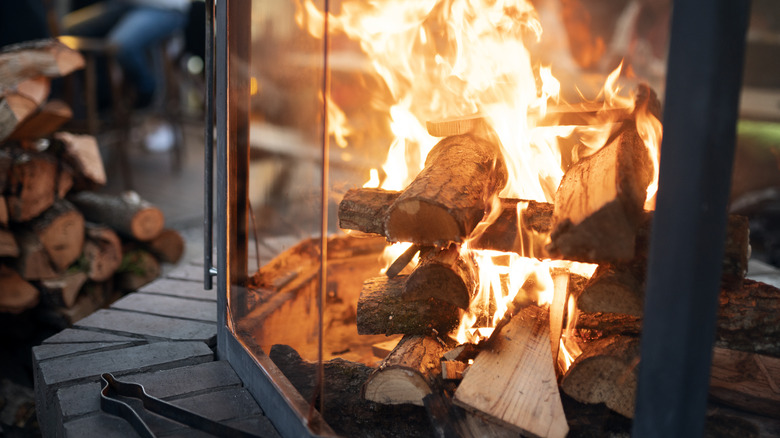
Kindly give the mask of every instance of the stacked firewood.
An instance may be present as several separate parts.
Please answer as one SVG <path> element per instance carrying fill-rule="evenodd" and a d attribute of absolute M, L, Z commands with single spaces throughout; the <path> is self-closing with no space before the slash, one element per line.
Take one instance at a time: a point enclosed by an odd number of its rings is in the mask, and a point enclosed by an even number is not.
<path fill-rule="evenodd" d="M 338 207 L 341 228 L 382 235 L 392 242 L 411 242 L 413 246 L 390 267 L 386 276 L 367 280 L 358 302 L 357 323 L 360 334 L 405 334 L 364 385 L 364 397 L 382 403 L 413 403 L 431 408 L 442 381 L 463 378 L 451 400 L 469 414 L 490 418 L 489 423 L 534 436 L 564 436 L 568 430 L 558 388 L 581 403 L 602 403 L 623 416 L 633 417 L 646 264 L 653 212 L 642 209 L 653 173 L 650 158 L 636 127 L 637 110 L 657 115 L 659 104 L 650 88 L 641 87 L 635 106 L 598 152 L 573 164 L 563 177 L 552 204 L 514 199 L 500 199 L 499 212 L 491 201 L 506 183 L 506 167 L 489 133 L 473 131 L 447 137 L 433 148 L 419 176 L 402 192 L 363 188 L 349 190 Z M 780 412 L 780 396 L 760 384 L 780 379 L 780 319 L 780 291 L 768 285 L 745 280 L 748 254 L 748 225 L 745 217 L 730 216 L 723 267 L 721 304 L 711 394 L 721 401 L 767 416 Z M 471 236 L 471 248 L 513 252 L 542 259 L 573 260 L 600 265 L 590 280 L 554 268 L 555 298 L 548 310 L 521 300 L 511 304 L 509 313 L 486 341 L 473 348 L 451 350 L 443 335 L 456 327 L 459 310 L 467 308 L 477 288 L 478 278 L 459 246 Z M 557 366 L 562 328 L 568 326 L 575 328 L 577 348 L 583 351 L 570 367 Z M 735 370 L 752 363 L 764 364 L 765 374 L 744 375 L 734 382 Z M 577 298 L 579 318 L 568 322 L 564 310 L 570 294 Z M 409 276 L 398 275 L 418 251 L 421 259 Z M 473 430 L 481 422 L 470 419 L 462 427 Z M 487 226 L 478 225 L 488 215 L 494 220 Z"/>
<path fill-rule="evenodd" d="M 184 249 L 182 237 L 175 231 L 164 229 L 164 217 L 160 210 L 130 191 L 120 196 L 105 195 L 94 191 L 106 184 L 106 174 L 96 139 L 88 135 L 77 135 L 59 130 L 73 117 L 69 106 L 61 100 L 48 100 L 51 79 L 61 77 L 83 67 L 84 61 L 79 53 L 54 40 L 41 40 L 6 48 L 0 55 L 0 311 L 18 313 L 42 303 L 59 311 L 68 323 L 85 316 L 105 304 L 118 293 L 135 289 L 159 276 L 161 262 L 177 262 Z"/>

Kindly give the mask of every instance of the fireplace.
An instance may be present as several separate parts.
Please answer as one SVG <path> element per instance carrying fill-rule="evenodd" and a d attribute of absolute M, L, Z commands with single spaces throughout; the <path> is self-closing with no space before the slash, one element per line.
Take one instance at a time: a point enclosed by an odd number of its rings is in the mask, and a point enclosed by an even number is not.
<path fill-rule="evenodd" d="M 599 86 L 578 96 L 571 84 L 562 83 L 564 99 L 555 101 L 555 59 L 541 59 L 537 13 L 530 3 L 485 1 L 478 13 L 467 9 L 477 2 L 402 2 L 390 8 L 364 2 L 217 2 L 214 8 L 216 93 L 216 267 L 207 256 L 206 284 L 216 275 L 219 304 L 218 354 L 232 365 L 280 432 L 286 436 L 313 436 L 334 434 L 321 412 L 329 395 L 317 366 L 302 378 L 312 397 L 304 397 L 280 367 L 277 358 L 291 349 L 304 360 L 325 362 L 335 358 L 372 367 L 380 362 L 380 343 L 410 334 L 429 340 L 444 353 L 465 340 L 499 351 L 500 333 L 529 337 L 529 346 L 551 337 L 548 383 L 567 368 L 567 327 L 576 312 L 565 295 L 580 275 L 588 278 L 601 258 L 632 259 L 637 242 L 644 241 L 646 281 L 637 305 L 642 310 L 641 351 L 632 430 L 636 436 L 683 436 L 702 434 L 724 253 L 729 254 L 728 242 L 717 238 L 733 227 L 726 214 L 748 6 L 743 2 L 674 1 L 666 74 L 654 82 L 663 95 L 663 145 L 659 173 L 653 155 L 653 127 L 642 126 L 642 121 L 662 118 L 651 87 L 620 82 L 627 76 L 619 68 L 603 74 Z M 614 156 L 641 155 L 623 179 L 644 181 L 638 210 L 619 208 L 623 217 L 609 223 L 607 234 L 589 233 L 585 243 L 564 238 L 580 221 L 562 207 L 579 193 L 561 194 L 562 179 L 583 157 L 614 146 Z M 395 264 L 400 277 L 381 272 L 388 263 L 420 252 L 419 267 L 428 262 L 454 270 L 468 244 L 495 252 L 481 254 L 498 265 L 497 288 L 524 290 L 534 305 L 511 295 L 500 312 L 495 298 L 485 298 L 485 314 L 469 314 L 475 292 L 469 286 L 459 299 L 448 285 L 432 287 L 429 277 L 412 293 L 409 260 Z M 403 294 L 416 297 L 382 319 L 395 321 L 385 334 L 355 335 L 366 324 L 359 309 L 369 280 L 385 293 L 403 276 Z M 467 202 L 442 214 L 425 197 L 407 202 L 409 185 L 424 168 L 435 178 L 463 175 L 458 187 L 475 184 L 454 195 L 455 203 Z M 535 189 L 501 191 L 517 181 L 524 160 L 535 165 L 549 158 L 541 148 L 550 141 L 525 138 L 543 132 L 555 139 L 554 166 L 532 171 Z M 480 36 L 495 31 L 514 40 L 486 39 L 474 53 L 462 53 L 460 19 Z M 557 320 L 544 338 L 532 338 L 538 327 L 517 323 L 526 312 L 535 320 Z M 411 306 L 429 322 L 400 330 L 399 312 Z M 533 146 L 538 155 L 521 159 L 505 154 L 511 141 Z M 505 428 L 511 422 L 461 400 L 455 412 L 480 412 Z M 523 104 L 520 121 L 540 129 L 532 134 L 516 129 L 517 99 Z M 417 244 L 386 255 L 386 240 Z M 634 186 L 631 182 L 613 189 L 619 204 Z M 534 267 L 520 268 L 506 260 L 520 254 Z M 415 73 L 428 68 L 440 74 L 422 83 Z M 510 232 L 492 233 L 507 212 Z M 653 178 L 658 173 L 658 195 L 644 195 Z M 554 224 L 541 231 L 530 223 L 542 217 Z M 489 284 L 482 271 L 472 271 L 473 283 Z M 623 221 L 636 238 L 618 239 Z M 511 424 L 508 430 L 541 435 L 537 430 Z M 431 165 L 425 160 L 431 150 L 445 158 Z M 597 182 L 608 165 L 588 170 Z M 404 170 L 384 163 L 395 153 Z M 513 93 L 512 107 L 506 113 L 502 99 Z M 531 72 L 525 82 L 511 83 L 521 72 Z M 447 415 L 437 420 L 446 426 L 459 420 Z M 380 227 L 354 223 L 379 218 Z M 448 290 L 444 297 L 424 295 L 433 290 Z M 396 45 L 383 32 L 407 39 Z M 527 272 L 519 281 L 508 278 L 517 270 Z M 518 60 L 505 55 L 510 49 L 526 58 Z M 478 322 L 463 327 L 464 314 Z M 567 134 L 555 133 L 564 118 Z M 578 263 L 560 263 L 567 253 Z M 361 19 L 347 16 L 364 7 Z M 549 436 L 560 436 L 561 429 L 551 428 Z M 458 321 L 436 313 L 450 311 Z M 653 210 L 651 222 L 641 208 Z"/>

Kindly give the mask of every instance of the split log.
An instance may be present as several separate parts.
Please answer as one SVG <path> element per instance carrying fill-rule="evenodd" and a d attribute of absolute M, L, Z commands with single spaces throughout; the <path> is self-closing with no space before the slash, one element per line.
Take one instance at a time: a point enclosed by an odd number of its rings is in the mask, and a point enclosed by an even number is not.
<path fill-rule="evenodd" d="M 444 138 L 433 148 L 426 159 L 424 168 L 391 206 L 388 211 L 385 226 L 386 237 L 392 242 L 404 241 L 426 246 L 443 246 L 450 242 L 462 242 L 472 231 L 481 220 L 492 199 L 506 185 L 508 174 L 500 150 L 497 146 L 485 140 L 467 135 Z"/>
<path fill-rule="evenodd" d="M 26 280 L 35 280 L 55 278 L 60 274 L 54 268 L 45 247 L 34 233 L 28 230 L 20 229 L 15 234 L 20 252 L 19 256 L 15 261 L 15 270 Z"/>
<path fill-rule="evenodd" d="M 164 215 L 159 209 L 141 198 L 137 193 L 130 191 L 118 196 L 102 194 L 87 191 L 83 191 L 70 196 L 69 200 L 75 204 L 82 212 L 87 220 L 107 225 L 122 235 L 141 241 L 148 241 L 158 236 L 164 227 Z"/>
<path fill-rule="evenodd" d="M 409 264 L 420 251 L 420 246 L 412 244 L 388 267 L 385 273 L 387 277 L 392 278 L 396 276 L 402 272 L 405 267 L 409 265 Z"/>
<path fill-rule="evenodd" d="M 501 330 L 501 334 L 495 338 L 490 348 L 480 352 L 455 393 L 455 403 L 471 411 L 480 412 L 521 433 L 541 437 L 564 437 L 569 431 L 556 381 L 554 364 L 550 349 L 549 323 L 546 311 L 536 306 L 529 306 L 519 312 Z"/>
<path fill-rule="evenodd" d="M 711 370 L 710 389 L 709 393 L 711 398 L 727 405 L 751 412 L 774 418 L 780 419 L 780 359 L 752 353 L 740 352 L 716 347 L 713 351 L 713 365 Z"/>
<path fill-rule="evenodd" d="M 6 198 L 10 219 L 17 222 L 24 222 L 34 218 L 52 206 L 57 196 L 58 166 L 53 157 L 40 153 L 24 152 L 15 157 L 10 173 Z"/>
<path fill-rule="evenodd" d="M 406 334 L 429 335 L 435 330 L 439 333 L 447 333 L 456 328 L 459 322 L 459 313 L 457 307 L 449 303 L 432 298 L 411 302 L 403 298 L 404 286 L 407 280 L 407 276 L 398 276 L 391 279 L 382 276 L 369 279 L 365 281 L 358 300 L 356 314 L 358 334 L 364 335 L 373 334 Z"/>
<path fill-rule="evenodd" d="M 552 226 L 553 205 L 548 203 L 515 199 L 507 199 L 501 198 L 501 212 L 492 224 L 488 225 L 482 233 L 477 235 L 470 244 L 472 248 L 494 250 L 508 252 L 515 252 L 524 256 L 540 258 L 550 258 L 545 247 L 549 242 L 549 236 Z"/>
<path fill-rule="evenodd" d="M 561 381 L 561 389 L 568 395 L 581 403 L 605 403 L 611 410 L 633 419 L 635 404 L 639 358 L 639 338 L 620 336 L 613 336 L 582 345 L 583 352 L 572 364 Z"/>
<path fill-rule="evenodd" d="M 401 338 L 402 337 L 394 337 L 392 339 L 374 344 L 372 346 L 372 352 L 377 358 L 382 359 L 386 358 L 392 351 L 397 345 Z"/>
<path fill-rule="evenodd" d="M 9 214 L 6 200 L 5 196 L 0 196 L 0 226 L 7 227 L 9 222 Z"/>
<path fill-rule="evenodd" d="M 741 288 L 734 290 L 722 290 L 719 300 L 719 309 L 716 334 L 716 346 L 736 350 L 752 352 L 780 357 L 780 296 L 780 289 L 761 282 L 745 279 Z"/>
<path fill-rule="evenodd" d="M 601 264 L 588 281 L 577 300 L 577 307 L 584 312 L 600 312 L 632 315 L 641 317 L 643 313 L 644 299 L 644 281 L 646 266 L 638 266 L 634 263 L 617 265 L 609 264 Z"/>
<path fill-rule="evenodd" d="M 403 298 L 409 301 L 414 301 L 435 298 L 441 301 L 447 302 L 466 310 L 477 289 L 477 277 L 474 271 L 474 264 L 464 259 L 460 254 L 460 245 L 450 244 L 448 248 L 442 249 L 431 247 L 421 250 L 420 260 L 417 266 L 409 277 L 404 289 Z"/>
<path fill-rule="evenodd" d="M 22 140 L 42 138 L 47 137 L 58 130 L 74 116 L 71 109 L 65 102 L 55 99 L 45 103 L 38 111 L 30 116 L 16 128 L 8 139 L 15 140 Z"/>
<path fill-rule="evenodd" d="M 92 136 L 88 135 L 76 135 L 65 132 L 61 132 L 54 135 L 54 138 L 63 143 L 65 152 L 63 158 L 73 167 L 77 173 L 79 182 L 81 182 L 80 187 L 84 187 L 91 188 L 95 186 L 103 186 L 106 182 L 106 175 L 103 162 L 96 139 Z M 83 184 L 82 180 L 85 180 L 87 184 Z"/>
<path fill-rule="evenodd" d="M 40 282 L 41 287 L 42 301 L 51 307 L 59 307 L 72 308 L 75 304 L 82 287 L 88 279 L 87 274 L 83 272 L 69 272 L 57 278 L 42 280 Z"/>
<path fill-rule="evenodd" d="M 363 395 L 364 399 L 384 404 L 412 404 L 423 407 L 423 398 L 432 392 L 432 389 L 438 387 L 441 374 L 440 359 L 447 349 L 434 338 L 416 335 L 405 335 L 391 353 L 367 379 L 363 389 Z"/>
<path fill-rule="evenodd" d="M 4 265 L 0 265 L 0 312 L 19 313 L 34 306 L 38 304 L 40 292 L 36 288 L 24 279 L 13 269 Z"/>
<path fill-rule="evenodd" d="M 87 224 L 85 227 L 85 240 L 83 250 L 83 254 L 87 267 L 87 274 L 89 279 L 96 282 L 106 281 L 113 276 L 120 266 L 122 262 L 122 244 L 117 234 L 110 228 L 102 225 L 94 224 Z"/>
<path fill-rule="evenodd" d="M 84 217 L 70 202 L 63 200 L 58 200 L 48 209 L 25 225 L 35 234 L 47 253 L 56 271 L 63 271 L 81 256 L 84 240 L 84 228 L 85 224 Z"/>
<path fill-rule="evenodd" d="M 17 84 L 15 91 L 15 93 L 26 97 L 36 103 L 36 109 L 44 104 L 48 98 L 51 88 L 49 79 L 42 76 L 30 78 Z"/>
<path fill-rule="evenodd" d="M 10 230 L 0 229 L 0 257 L 19 257 L 19 248 L 14 237 L 14 235 Z"/>
<path fill-rule="evenodd" d="M 472 133 L 485 129 L 486 122 L 483 116 L 479 114 L 474 115 L 429 121 L 426 122 L 426 130 L 431 136 L 438 137 L 446 137 Z"/>
<path fill-rule="evenodd" d="M 569 301 L 569 286 L 568 288 L 570 273 L 567 268 L 552 267 L 550 270 L 554 288 L 553 300 L 549 307 L 550 335 L 552 357 L 557 360 L 559 356 L 560 343 L 563 332 L 564 319 L 566 315 L 567 304 Z"/>
<path fill-rule="evenodd" d="M 439 438 L 476 438 L 489 437 L 493 438 L 518 437 L 517 433 L 492 422 L 480 415 L 472 413 L 454 405 L 449 394 L 444 390 L 424 396 L 424 404 L 433 428 L 433 436 Z"/>
<path fill-rule="evenodd" d="M 442 379 L 447 380 L 462 380 L 464 373 L 469 366 L 468 364 L 460 361 L 454 360 L 441 360 L 442 372 Z"/>
<path fill-rule="evenodd" d="M 185 243 L 183 238 L 179 232 L 173 229 L 163 229 L 156 237 L 143 244 L 144 248 L 157 257 L 161 261 L 167 263 L 175 264 L 179 262 L 184 253 L 185 247 Z"/>
<path fill-rule="evenodd" d="M 551 243 L 547 248 L 550 254 L 564 259 L 595 263 L 625 261 L 632 259 L 635 255 L 635 238 L 646 196 L 646 190 L 652 178 L 652 165 L 647 151 L 634 126 L 628 123 L 614 140 L 594 154 L 578 161 L 565 174 L 555 196 L 553 219 L 554 226 L 551 236 Z"/>
<path fill-rule="evenodd" d="M 4 140 L 26 119 L 37 110 L 38 104 L 28 97 L 16 93 L 12 93 L 0 98 L 0 141 Z"/>
<path fill-rule="evenodd" d="M 27 79 L 42 76 L 52 78 L 64 76 L 84 67 L 84 59 L 79 52 L 71 49 L 57 40 L 48 39 L 25 42 L 4 47 L 0 55 L 0 83 L 7 87 L 15 87 L 18 83 Z"/>
<path fill-rule="evenodd" d="M 115 287 L 121 291 L 131 292 L 135 291 L 159 277 L 161 268 L 159 262 L 153 255 L 146 251 L 140 250 L 134 250 L 124 254 L 120 268 L 116 272 L 114 279 Z"/>

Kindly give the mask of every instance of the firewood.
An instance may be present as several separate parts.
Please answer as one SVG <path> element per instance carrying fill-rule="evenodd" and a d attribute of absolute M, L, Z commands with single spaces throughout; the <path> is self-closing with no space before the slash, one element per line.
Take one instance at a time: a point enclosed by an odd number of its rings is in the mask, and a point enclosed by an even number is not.
<path fill-rule="evenodd" d="M 646 267 L 632 263 L 619 265 L 605 264 L 600 264 L 577 299 L 577 307 L 584 312 L 600 312 L 624 314 L 638 316 L 643 316 L 644 296 L 644 274 Z"/>
<path fill-rule="evenodd" d="M 7 227 L 9 222 L 9 214 L 6 200 L 5 196 L 0 196 L 0 226 Z"/>
<path fill-rule="evenodd" d="M 445 138 L 433 148 L 426 159 L 424 168 L 389 208 L 385 225 L 386 236 L 390 242 L 405 241 L 427 246 L 443 246 L 450 242 L 462 242 L 480 221 L 492 198 L 506 185 L 508 174 L 500 150 L 497 146 L 483 139 L 464 135 Z"/>
<path fill-rule="evenodd" d="M 33 139 L 47 137 L 59 129 L 74 116 L 71 109 L 65 102 L 55 99 L 47 102 L 35 113 L 30 116 L 15 129 L 8 139 L 13 140 L 18 140 Z"/>
<path fill-rule="evenodd" d="M 400 196 L 400 192 L 371 188 L 349 189 L 340 202 L 338 210 L 339 226 L 343 229 L 355 230 L 374 234 L 385 235 L 385 224 L 387 212 L 394 201 Z"/>
<path fill-rule="evenodd" d="M 0 257 L 19 257 L 19 248 L 14 237 L 14 235 L 10 230 L 0 229 Z"/>
<path fill-rule="evenodd" d="M 16 271 L 26 280 L 35 280 L 55 278 L 60 274 L 55 269 L 44 246 L 38 238 L 36 234 L 26 229 L 19 229 L 15 233 L 20 252 L 18 258 L 14 261 Z"/>
<path fill-rule="evenodd" d="M 62 142 L 65 150 L 64 158 L 76 171 L 79 179 L 84 179 L 93 186 L 103 186 L 106 182 L 106 175 L 103 162 L 96 139 L 92 136 L 88 135 L 76 135 L 65 132 L 61 132 L 54 135 L 54 138 Z"/>
<path fill-rule="evenodd" d="M 122 263 L 122 244 L 117 234 L 109 227 L 97 224 L 88 223 L 85 227 L 86 235 L 83 250 L 83 254 L 87 267 L 87 274 L 89 279 L 96 282 L 105 281 L 112 277 Z"/>
<path fill-rule="evenodd" d="M 556 381 L 553 359 L 550 350 L 549 323 L 546 311 L 536 306 L 529 306 L 518 313 L 501 329 L 501 333 L 493 342 L 491 348 L 483 350 L 477 357 L 455 393 L 455 403 L 473 412 L 479 412 L 520 433 L 541 437 L 564 437 L 569 431 Z"/>
<path fill-rule="evenodd" d="M 433 436 L 440 438 L 476 438 L 489 437 L 493 438 L 518 437 L 518 433 L 492 422 L 480 415 L 465 410 L 453 404 L 451 397 L 446 391 L 438 391 L 424 397 L 425 407 L 433 427 Z"/>
<path fill-rule="evenodd" d="M 639 338 L 620 336 L 612 336 L 582 345 L 583 352 L 572 364 L 561 381 L 561 388 L 566 394 L 583 403 L 605 403 L 611 410 L 633 419 L 635 404 L 639 358 Z"/>
<path fill-rule="evenodd" d="M 37 237 L 46 251 L 56 271 L 63 271 L 75 261 L 81 254 L 84 241 L 84 217 L 70 202 L 63 200 L 57 200 L 50 208 L 34 219 L 25 224 Z"/>
<path fill-rule="evenodd" d="M 4 265 L 0 265 L 0 312 L 19 313 L 34 306 L 38 304 L 40 292 L 36 288 L 24 279 L 13 269 Z"/>
<path fill-rule="evenodd" d="M 577 317 L 576 322 L 576 327 L 583 338 L 590 339 L 598 339 L 620 334 L 631 335 L 638 335 L 641 331 L 641 317 L 623 314 L 595 312 L 596 313 L 580 312 Z"/>
<path fill-rule="evenodd" d="M 73 174 L 71 170 L 65 166 L 62 166 L 59 170 L 56 189 L 56 198 L 61 200 L 65 198 L 71 189 L 73 188 L 74 182 Z"/>
<path fill-rule="evenodd" d="M 387 357 L 397 345 L 401 338 L 402 337 L 394 337 L 392 339 L 374 344 L 372 346 L 372 353 L 378 358 L 383 359 Z"/>
<path fill-rule="evenodd" d="M 7 87 L 13 87 L 17 84 L 27 79 L 42 76 L 53 78 L 63 76 L 84 67 L 84 60 L 80 53 L 53 39 L 26 42 L 4 47 L 0 55 L 0 83 Z"/>
<path fill-rule="evenodd" d="M 0 97 L 0 141 L 4 140 L 26 119 L 37 110 L 38 104 L 27 96 L 14 93 Z"/>
<path fill-rule="evenodd" d="M 420 261 L 408 279 L 406 283 L 403 295 L 404 299 L 411 301 L 433 298 L 453 304 L 459 308 L 467 309 L 470 301 L 477 289 L 477 279 L 473 264 L 463 258 L 460 254 L 460 245 L 450 243 L 450 246 L 444 249 L 429 247 L 421 251 Z"/>
<path fill-rule="evenodd" d="M 555 195 L 553 219 L 554 226 L 548 251 L 553 255 L 564 259 L 595 263 L 631 260 L 635 255 L 635 238 L 646 196 L 646 189 L 652 178 L 652 165 L 647 151 L 634 126 L 629 123 L 612 142 L 594 154 L 578 161 L 565 174 Z"/>
<path fill-rule="evenodd" d="M 117 289 L 128 292 L 135 291 L 159 277 L 161 268 L 159 262 L 153 255 L 146 251 L 140 250 L 133 250 L 123 255 L 122 262 L 114 277 L 114 282 Z"/>
<path fill-rule="evenodd" d="M 41 287 L 42 301 L 52 307 L 59 307 L 72 308 L 75 304 L 82 287 L 88 278 L 85 272 L 70 272 L 64 274 L 57 278 L 41 280 L 40 283 Z"/>
<path fill-rule="evenodd" d="M 502 199 L 501 204 L 502 210 L 494 222 L 487 227 L 481 234 L 476 235 L 470 246 L 475 249 L 483 249 L 517 253 L 528 257 L 549 258 L 546 248 L 552 226 L 553 204 L 515 199 Z"/>
<path fill-rule="evenodd" d="M 159 209 L 143 199 L 135 192 L 125 192 L 119 196 L 109 195 L 86 191 L 83 191 L 68 197 L 82 212 L 87 220 L 108 225 L 121 235 L 141 241 L 148 241 L 158 236 L 164 227 L 164 215 Z"/>
<path fill-rule="evenodd" d="M 741 289 L 726 289 L 722 291 L 719 300 L 719 309 L 716 334 L 716 346 L 736 350 L 752 352 L 780 357 L 780 296 L 780 289 L 768 284 L 756 281 L 745 279 Z"/>
<path fill-rule="evenodd" d="M 464 373 L 469 366 L 468 364 L 460 361 L 455 360 L 449 361 L 441 360 L 442 372 L 442 378 L 446 380 L 462 380 Z"/>
<path fill-rule="evenodd" d="M 173 229 L 163 229 L 157 236 L 149 241 L 144 243 L 144 248 L 157 257 L 161 261 L 167 263 L 175 264 L 179 262 L 184 253 L 185 247 L 185 243 L 183 238 L 179 232 Z"/>
<path fill-rule="evenodd" d="M 414 258 L 420 250 L 420 246 L 412 244 L 389 266 L 385 274 L 390 278 L 392 278 L 398 275 Z"/>
<path fill-rule="evenodd" d="M 417 334 L 422 335 L 431 334 L 433 329 L 440 333 L 447 333 L 457 327 L 459 320 L 459 313 L 457 307 L 449 303 L 432 298 L 410 302 L 402 297 L 407 276 L 397 276 L 391 279 L 381 276 L 365 280 L 357 305 L 357 326 L 358 334 L 364 335 L 371 334 Z"/>
<path fill-rule="evenodd" d="M 554 267 L 550 269 L 554 290 L 553 299 L 549 309 L 550 330 L 551 336 L 550 335 L 552 357 L 557 359 L 559 355 L 560 343 L 563 330 L 564 319 L 566 315 L 566 309 L 569 298 L 569 288 L 568 286 L 570 274 L 567 268 Z"/>
<path fill-rule="evenodd" d="M 709 393 L 712 398 L 727 405 L 758 414 L 780 419 L 780 359 L 752 353 L 740 352 L 716 347 L 713 351 L 713 365 L 711 370 L 710 389 Z"/>
<path fill-rule="evenodd" d="M 367 379 L 363 389 L 363 395 L 364 399 L 384 404 L 412 404 L 423 407 L 423 398 L 432 392 L 432 388 L 437 387 L 441 374 L 440 358 L 446 352 L 446 348 L 435 339 L 427 336 L 411 335 L 406 335 L 391 353 Z"/>
<path fill-rule="evenodd" d="M 431 136 L 438 137 L 446 137 L 472 133 L 484 128 L 486 122 L 483 116 L 479 114 L 474 115 L 429 121 L 426 122 L 426 130 Z"/>
<path fill-rule="evenodd" d="M 57 195 L 58 173 L 58 166 L 53 157 L 46 154 L 26 151 L 15 156 L 9 178 L 6 198 L 10 219 L 16 222 L 25 222 L 41 214 L 53 204 Z"/>
<path fill-rule="evenodd" d="M 26 97 L 36 103 L 36 109 L 44 104 L 48 98 L 51 88 L 49 79 L 42 76 L 30 78 L 17 84 L 15 91 L 15 93 Z"/>

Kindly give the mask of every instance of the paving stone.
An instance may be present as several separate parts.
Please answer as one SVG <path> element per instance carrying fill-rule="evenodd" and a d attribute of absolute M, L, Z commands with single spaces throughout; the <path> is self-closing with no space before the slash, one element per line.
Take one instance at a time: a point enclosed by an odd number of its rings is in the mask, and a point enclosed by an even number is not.
<path fill-rule="evenodd" d="M 170 272 L 165 276 L 168 278 L 175 279 L 184 280 L 192 282 L 198 282 L 202 286 L 204 278 L 204 272 L 202 264 L 201 266 L 195 265 L 187 264 L 176 268 Z"/>
<path fill-rule="evenodd" d="M 133 342 L 118 342 L 104 343 L 96 342 L 68 344 L 45 344 L 33 347 L 33 354 L 37 361 L 41 361 L 53 358 L 91 351 L 98 350 L 106 350 L 126 347 L 133 345 L 137 345 L 145 342 L 137 339 Z"/>
<path fill-rule="evenodd" d="M 119 437 L 126 437 L 131 438 L 139 436 L 128 422 L 116 416 L 101 413 L 99 414 L 71 421 L 64 424 L 64 436 L 68 438 L 96 438 Z"/>
<path fill-rule="evenodd" d="M 276 438 L 280 436 L 268 418 L 264 416 L 255 416 L 253 417 L 224 421 L 224 424 L 261 437 L 270 438 Z M 213 438 L 213 435 L 197 430 L 187 428 L 185 429 L 178 429 L 165 433 L 159 434 L 160 437 L 171 438 Z"/>
<path fill-rule="evenodd" d="M 231 388 L 223 390 L 214 391 L 199 395 L 175 400 L 170 403 L 204 416 L 215 421 L 220 421 L 256 415 L 262 415 L 262 410 L 248 391 L 243 388 Z"/>
<path fill-rule="evenodd" d="M 165 316 L 203 321 L 216 323 L 217 319 L 217 306 L 215 302 L 211 301 L 205 301 L 162 295 L 139 293 L 130 294 L 112 304 L 110 308 L 134 311 Z"/>
<path fill-rule="evenodd" d="M 158 279 L 141 288 L 138 292 L 173 296 L 211 301 L 216 302 L 216 286 L 211 290 L 204 290 L 202 282 L 189 281 L 178 279 Z"/>
<path fill-rule="evenodd" d="M 106 342 L 138 342 L 140 339 L 136 337 L 121 336 L 103 332 L 67 328 L 62 331 L 50 337 L 43 341 L 43 344 L 70 343 L 68 344 L 77 343 Z"/>
<path fill-rule="evenodd" d="M 201 341 L 212 345 L 215 341 L 217 328 L 215 324 L 132 312 L 107 309 L 103 309 L 75 323 L 77 327 L 85 327 L 101 329 L 114 332 L 126 333 L 145 336 L 154 339 L 186 340 Z"/>

